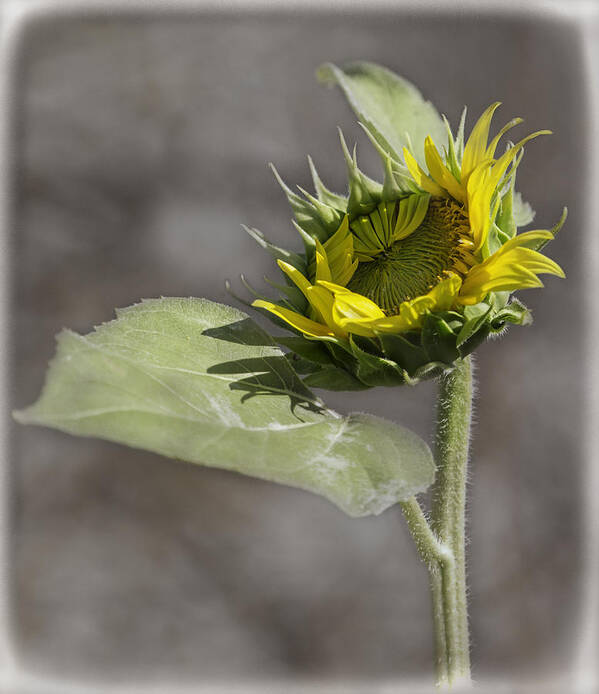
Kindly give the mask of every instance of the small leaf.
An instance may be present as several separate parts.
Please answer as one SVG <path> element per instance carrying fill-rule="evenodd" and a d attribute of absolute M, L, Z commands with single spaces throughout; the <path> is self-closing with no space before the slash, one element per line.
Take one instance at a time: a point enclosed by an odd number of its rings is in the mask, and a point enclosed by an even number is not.
<path fill-rule="evenodd" d="M 323 495 L 353 517 L 379 513 L 393 504 L 426 489 L 433 479 L 434 467 L 429 447 L 411 431 L 373 416 L 354 414 L 345 417 L 329 410 L 305 386 L 270 337 L 242 311 L 201 299 L 163 298 L 149 300 L 117 312 L 117 319 L 101 326 L 85 337 L 66 330 L 59 335 L 57 354 L 52 360 L 41 396 L 35 405 L 14 414 L 19 422 L 52 427 L 75 435 L 95 436 L 190 462 L 221 468 L 305 489 Z"/>
<path fill-rule="evenodd" d="M 385 68 L 371 62 L 354 62 L 341 68 L 329 63 L 322 65 L 317 72 L 317 77 L 322 83 L 338 84 L 341 88 L 357 116 L 377 140 L 382 148 L 387 150 L 399 162 L 403 161 L 403 147 L 412 144 L 414 155 L 421 165 L 425 167 L 424 152 L 424 140 L 428 134 L 440 147 L 447 139 L 444 123 L 433 105 L 423 99 L 422 95 L 414 85 Z"/>

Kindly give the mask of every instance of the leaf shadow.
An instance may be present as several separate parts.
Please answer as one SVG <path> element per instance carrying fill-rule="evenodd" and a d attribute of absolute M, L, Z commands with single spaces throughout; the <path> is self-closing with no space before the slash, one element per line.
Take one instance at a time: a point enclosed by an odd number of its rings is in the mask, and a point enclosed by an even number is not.
<path fill-rule="evenodd" d="M 202 331 L 202 335 L 213 338 L 229 342 L 251 346 L 274 346 L 273 338 L 249 317 L 244 319 L 214 328 L 209 328 Z"/>
<path fill-rule="evenodd" d="M 207 369 L 207 373 L 223 375 L 245 374 L 245 376 L 229 384 L 231 390 L 246 391 L 240 401 L 245 404 L 252 398 L 270 396 L 288 396 L 290 409 L 293 415 L 302 421 L 298 408 L 315 413 L 323 413 L 326 409 L 322 402 L 307 388 L 292 368 L 287 358 L 282 355 L 276 355 L 233 360 L 223 362 L 213 365 Z M 249 318 L 223 326 L 204 330 L 202 334 L 212 338 L 250 346 L 265 346 L 276 347 L 271 337 Z"/>

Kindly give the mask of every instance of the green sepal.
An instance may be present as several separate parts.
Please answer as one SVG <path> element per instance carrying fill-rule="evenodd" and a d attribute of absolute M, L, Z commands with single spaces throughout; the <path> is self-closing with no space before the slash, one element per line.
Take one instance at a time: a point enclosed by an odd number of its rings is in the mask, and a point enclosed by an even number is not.
<path fill-rule="evenodd" d="M 367 136 L 384 163 L 386 159 L 391 159 L 396 165 L 402 165 L 403 160 L 386 141 L 382 135 L 373 124 L 368 124 L 358 120 L 358 124 L 363 130 Z"/>
<path fill-rule="evenodd" d="M 352 351 L 357 361 L 357 366 L 355 375 L 360 381 L 369 386 L 388 386 L 401 385 L 405 383 L 407 374 L 394 362 L 383 357 L 371 353 L 362 348 L 368 344 L 357 336 L 350 336 L 349 341 Z M 360 342 L 361 346 L 357 344 Z"/>
<path fill-rule="evenodd" d="M 359 169 L 357 162 L 356 147 L 354 146 L 353 153 L 350 154 L 341 129 L 339 129 L 339 135 L 342 149 L 347 168 L 349 188 L 349 197 L 347 205 L 347 212 L 351 218 L 364 214 L 368 214 L 382 199 L 383 186 L 379 183 L 370 178 Z"/>
<path fill-rule="evenodd" d="M 450 365 L 460 356 L 456 344 L 456 335 L 446 321 L 437 314 L 430 313 L 424 317 L 421 334 L 422 345 L 426 352 L 430 361 Z"/>
<path fill-rule="evenodd" d="M 320 341 L 313 340 L 309 340 L 304 337 L 282 337 L 278 336 L 274 338 L 277 343 L 285 347 L 294 353 L 311 362 L 322 365 L 331 365 L 333 362 L 331 354 Z"/>
<path fill-rule="evenodd" d="M 461 357 L 464 358 L 470 354 L 482 344 L 488 337 L 491 331 L 491 324 L 483 322 L 458 348 Z"/>
<path fill-rule="evenodd" d="M 542 240 L 527 244 L 526 247 L 533 249 L 531 250 L 539 251 L 543 249 L 550 241 L 554 239 L 557 234 L 563 226 L 567 218 L 568 212 L 567 207 L 564 207 L 560 218 L 556 224 L 549 230 L 552 235 L 553 239 Z"/>
<path fill-rule="evenodd" d="M 311 174 L 315 191 L 319 200 L 331 207 L 336 209 L 344 214 L 347 209 L 347 197 L 342 196 L 331 191 L 324 185 L 318 173 L 312 158 L 308 155 L 308 161 Z"/>
<path fill-rule="evenodd" d="M 360 122 L 358 123 L 365 132 L 381 159 L 384 171 L 384 179 L 382 196 L 382 200 L 391 202 L 396 200 L 400 197 L 415 192 L 421 192 L 411 176 L 406 166 L 400 161 L 396 160 L 390 151 L 380 145 L 381 137 L 376 137 L 373 133 L 373 129 Z"/>
<path fill-rule="evenodd" d="M 242 273 L 239 278 L 241 282 L 247 291 L 253 296 L 257 299 L 269 300 L 267 296 L 261 293 L 254 288 L 248 281 Z M 229 292 L 233 295 L 231 291 L 229 286 Z"/>
<path fill-rule="evenodd" d="M 436 378 L 449 368 L 447 365 L 441 362 L 429 362 L 418 369 L 417 369 L 413 376 L 406 380 L 407 384 L 412 386 L 426 380 L 430 380 Z"/>
<path fill-rule="evenodd" d="M 332 366 L 322 368 L 311 373 L 303 379 L 304 384 L 310 388 L 320 388 L 335 391 L 356 391 L 369 389 L 371 386 L 364 383 L 359 380 L 347 371 L 341 368 Z"/>
<path fill-rule="evenodd" d="M 500 231 L 504 234 L 507 240 L 514 237 L 517 230 L 517 226 L 514 219 L 513 208 L 514 184 L 514 178 L 512 178 L 508 190 L 501 199 L 499 210 L 495 223 Z"/>
<path fill-rule="evenodd" d="M 300 186 L 297 186 L 298 190 L 302 193 L 306 200 L 312 207 L 314 211 L 314 215 L 318 217 L 329 237 L 338 229 L 345 215 L 345 211 L 337 209 L 323 202 L 311 194 Z"/>
<path fill-rule="evenodd" d="M 273 244 L 267 240 L 262 232 L 257 229 L 248 227 L 242 224 L 242 227 L 250 237 L 256 241 L 262 248 L 266 250 L 276 259 L 282 260 L 290 264 L 304 274 L 306 271 L 306 263 L 303 257 L 296 253 L 279 247 Z"/>
<path fill-rule="evenodd" d="M 448 145 L 446 151 L 446 163 L 449 169 L 458 182 L 461 178 L 461 162 L 458 158 L 458 143 L 454 137 L 449 123 L 445 115 L 442 113 L 442 119 L 446 129 Z M 462 138 L 463 136 L 463 129 L 462 131 Z"/>
<path fill-rule="evenodd" d="M 293 219 L 292 224 L 298 232 L 303 242 L 306 260 L 306 266 L 308 269 L 314 260 L 316 248 L 316 243 L 314 237 L 309 234 L 299 225 L 295 219 Z"/>
<path fill-rule="evenodd" d="M 244 306 L 248 308 L 253 308 L 252 303 L 245 298 L 238 295 L 233 289 L 230 280 L 226 279 L 224 283 L 225 291 L 233 298 L 237 301 Z"/>
<path fill-rule="evenodd" d="M 271 168 L 277 181 L 283 190 L 291 206 L 294 213 L 295 219 L 300 227 L 311 236 L 316 238 L 323 244 L 337 229 L 343 216 L 340 212 L 338 221 L 335 221 L 335 210 L 327 206 L 327 215 L 325 219 L 321 215 L 321 209 L 317 208 L 312 202 L 303 198 L 292 191 L 283 181 L 275 167 L 271 163 Z M 319 207 L 325 203 L 319 203 Z"/>
<path fill-rule="evenodd" d="M 421 330 L 400 334 L 379 333 L 374 339 L 351 334 L 347 340 L 329 336 L 311 340 L 301 337 L 277 338 L 280 342 L 317 367 L 300 364 L 303 373 L 308 374 L 307 385 L 335 390 L 356 389 L 355 378 L 366 388 L 381 386 L 412 385 L 437 377 L 445 370 L 452 367 L 457 359 L 466 357 L 486 340 L 490 333 L 503 332 L 506 323 L 526 325 L 532 321 L 531 312 L 508 292 L 496 292 L 490 294 L 485 301 L 473 306 L 466 306 L 459 310 L 448 310 L 425 315 Z"/>
<path fill-rule="evenodd" d="M 389 359 L 395 362 L 412 377 L 415 376 L 416 371 L 428 361 L 428 357 L 420 345 L 416 345 L 412 342 L 406 336 L 398 334 L 381 334 L 378 335 L 384 355 Z"/>
<path fill-rule="evenodd" d="M 265 276 L 264 279 L 270 286 L 280 291 L 285 295 L 286 299 L 283 299 L 290 305 L 292 310 L 296 311 L 303 314 L 308 309 L 308 302 L 303 293 L 294 285 L 284 285 L 273 281 Z"/>
<path fill-rule="evenodd" d="M 486 259 L 502 247 L 501 246 L 510 238 L 495 224 L 497 223 L 492 223 L 484 243 L 481 249 L 481 255 L 483 259 Z"/>
<path fill-rule="evenodd" d="M 467 306 L 464 311 L 464 317 L 467 319 L 458 333 L 455 345 L 459 348 L 475 334 L 487 321 L 492 307 L 484 303 L 480 303 L 473 306 Z"/>
<path fill-rule="evenodd" d="M 521 302 L 513 297 L 509 304 L 495 314 L 490 322 L 491 329 L 495 332 L 501 331 L 507 323 L 525 326 L 531 324 L 533 320 L 531 311 Z"/>
<path fill-rule="evenodd" d="M 456 158 L 459 164 L 460 164 L 460 170 L 463 157 L 464 145 L 464 136 L 465 124 L 467 113 L 467 108 L 468 107 L 464 106 L 460 119 L 457 134 L 454 141 L 455 142 Z"/>
<path fill-rule="evenodd" d="M 328 336 L 320 338 L 320 340 L 327 348 L 329 350 L 335 361 L 345 364 L 348 358 L 351 360 L 354 359 L 351 347 L 348 341 L 335 337 Z"/>
<path fill-rule="evenodd" d="M 490 293 L 486 298 L 485 301 L 490 304 L 493 310 L 491 315 L 494 315 L 508 304 L 512 292 L 508 291 L 499 291 Z"/>

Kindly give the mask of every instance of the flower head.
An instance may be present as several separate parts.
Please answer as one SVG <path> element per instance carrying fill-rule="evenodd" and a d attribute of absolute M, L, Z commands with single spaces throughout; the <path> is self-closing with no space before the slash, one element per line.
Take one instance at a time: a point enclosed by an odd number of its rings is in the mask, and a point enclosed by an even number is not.
<path fill-rule="evenodd" d="M 322 385 L 318 372 L 328 372 L 323 384 L 329 383 L 332 369 L 345 369 L 363 386 L 414 381 L 436 374 L 473 350 L 489 333 L 500 331 L 506 322 L 529 323 L 529 311 L 509 295 L 515 290 L 544 286 L 538 276 L 544 273 L 565 277 L 559 265 L 539 252 L 561 226 L 566 214 L 552 230 L 536 230 L 517 234 L 515 207 L 528 212 L 513 186 L 525 143 L 550 131 L 536 131 L 496 155 L 501 138 L 522 119 L 511 120 L 488 142 L 492 117 L 499 105 L 497 101 L 484 111 L 464 144 L 465 111 L 455 137 L 445 119 L 447 145 L 441 150 L 430 134 L 424 139 L 424 160 L 420 164 L 410 147 L 403 147 L 403 162 L 370 121 L 362 125 L 381 156 L 386 174 L 382 185 L 369 178 L 358 168 L 355 149 L 351 155 L 341 134 L 341 144 L 348 168 L 349 196 L 332 194 L 322 183 L 310 158 L 316 197 L 300 189 L 303 197 L 292 192 L 275 172 L 295 212 L 295 224 L 304 242 L 304 255 L 293 254 L 272 247 L 257 230 L 248 230 L 260 243 L 274 252 L 287 282 L 284 299 L 276 303 L 259 297 L 253 304 L 308 340 L 323 342 L 332 362 L 310 373 L 311 385 Z M 298 349 L 297 339 L 291 347 L 304 357 L 308 350 Z"/>

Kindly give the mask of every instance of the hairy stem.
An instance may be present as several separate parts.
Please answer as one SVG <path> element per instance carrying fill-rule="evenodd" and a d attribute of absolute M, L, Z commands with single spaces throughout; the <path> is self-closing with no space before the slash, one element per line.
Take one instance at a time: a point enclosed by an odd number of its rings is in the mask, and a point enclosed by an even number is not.
<path fill-rule="evenodd" d="M 449 683 L 448 645 L 447 641 L 444 591 L 444 573 L 451 572 L 453 561 L 452 551 L 447 547 L 442 545 L 434 534 L 417 500 L 413 497 L 407 501 L 400 504 L 420 557 L 428 568 L 432 602 L 435 657 L 435 667 L 437 684 Z"/>
<path fill-rule="evenodd" d="M 470 663 L 465 560 L 465 524 L 467 468 L 472 409 L 473 384 L 471 357 L 456 363 L 455 369 L 441 376 L 437 415 L 436 448 L 437 478 L 433 491 L 432 512 L 432 530 L 439 540 L 450 548 L 454 559 L 453 576 L 443 572 L 443 592 L 447 631 L 452 630 L 455 635 L 455 643 L 448 650 L 449 681 L 470 680 Z"/>
<path fill-rule="evenodd" d="M 465 514 L 467 467 L 473 392 L 471 358 L 457 362 L 454 369 L 441 377 L 437 412 L 436 451 L 437 477 L 433 491 L 431 520 L 430 525 L 416 498 L 412 498 L 400 504 L 417 549 L 429 572 L 432 601 L 435 653 L 436 677 L 438 686 L 470 683 L 470 669 L 465 560 Z"/>

